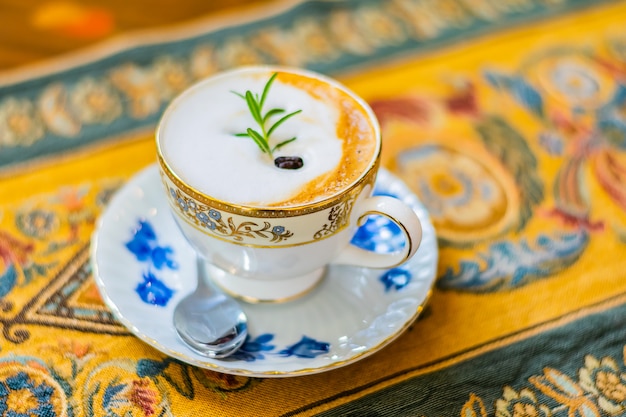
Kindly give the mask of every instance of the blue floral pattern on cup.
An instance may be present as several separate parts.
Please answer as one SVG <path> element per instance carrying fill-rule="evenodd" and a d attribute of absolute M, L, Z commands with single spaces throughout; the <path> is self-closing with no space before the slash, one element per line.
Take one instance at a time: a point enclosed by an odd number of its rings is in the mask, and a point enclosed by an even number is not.
<path fill-rule="evenodd" d="M 380 253 L 390 253 L 402 249 L 405 244 L 405 238 L 399 226 L 386 217 L 381 215 L 371 215 L 366 221 L 357 231 L 352 239 L 352 243 L 364 249 Z M 412 278 L 412 274 L 408 270 L 400 268 L 394 268 L 385 272 L 379 277 L 379 281 L 384 285 L 385 292 L 393 291 L 400 291 L 409 284 Z M 384 195 L 396 198 L 400 197 L 381 189 L 376 189 L 373 195 Z"/>
<path fill-rule="evenodd" d="M 235 241 L 240 242 L 250 239 L 268 240 L 270 242 L 281 242 L 294 236 L 293 232 L 289 231 L 282 225 L 273 225 L 267 221 L 260 222 L 248 221 L 237 221 L 234 217 L 208 206 L 195 201 L 193 198 L 183 195 L 181 191 L 170 187 L 169 192 L 170 197 L 175 201 L 180 209 L 181 213 L 186 219 L 203 228 L 205 228 L 222 237 L 231 238 Z"/>
<path fill-rule="evenodd" d="M 389 253 L 403 248 L 405 244 L 404 236 L 399 226 L 384 216 L 380 215 L 372 215 L 367 218 L 365 223 L 359 228 L 352 239 L 352 243 L 364 249 L 380 253 Z M 373 195 L 383 195 L 398 198 L 398 197 L 390 193 L 377 189 Z"/>
<path fill-rule="evenodd" d="M 174 251 L 170 246 L 160 244 L 154 228 L 148 221 L 139 220 L 132 237 L 125 245 L 139 262 L 147 264 L 147 268 L 142 277 L 143 281 L 138 284 L 135 291 L 144 303 L 165 307 L 175 292 L 158 277 L 156 272 L 167 269 L 174 270 L 178 269 Z M 275 335 L 271 333 L 264 333 L 254 337 L 249 335 L 243 345 L 229 360 L 239 360 L 250 362 L 267 359 L 267 355 L 311 359 L 330 351 L 330 343 L 322 341 L 303 335 L 299 341 L 282 347 L 277 347 L 274 343 Z M 382 253 L 390 252 L 401 249 L 405 245 L 403 233 L 396 224 L 384 216 L 372 215 L 367 220 L 365 224 L 359 228 L 351 242 L 364 249 Z M 400 267 L 385 271 L 379 278 L 385 292 L 401 290 L 410 283 L 412 276 L 409 270 Z M 196 211 L 196 219 L 206 227 L 216 226 L 222 219 L 222 215 L 218 210 L 211 209 L 204 211 Z M 279 235 L 286 233 L 284 226 L 278 225 L 271 228 L 272 234 Z M 397 197 L 391 193 L 377 189 L 374 195 L 386 195 Z M 188 202 L 179 200 L 180 204 L 188 207 Z"/>

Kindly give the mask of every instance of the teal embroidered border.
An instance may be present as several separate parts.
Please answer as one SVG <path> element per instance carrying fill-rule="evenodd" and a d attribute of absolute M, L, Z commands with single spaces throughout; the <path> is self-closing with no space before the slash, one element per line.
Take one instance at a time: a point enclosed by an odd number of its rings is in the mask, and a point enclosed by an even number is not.
<path fill-rule="evenodd" d="M 626 305 L 622 304 L 584 317 L 520 341 L 430 373 L 417 376 L 316 415 L 320 417 L 359 416 L 381 417 L 386 416 L 402 417 L 469 416 L 514 416 L 563 417 L 575 415 L 625 415 L 626 403 L 620 395 L 626 388 Z M 284 414 L 280 417 L 294 416 L 332 402 L 343 396 L 350 396 L 371 387 L 361 387 Z M 528 414 L 518 414 L 522 409 Z M 419 370 L 410 368 L 407 372 Z M 623 294 L 617 298 L 625 299 Z"/>
<path fill-rule="evenodd" d="M 592 0 L 498 0 L 473 3 L 463 0 L 420 1 L 416 0 L 344 0 L 340 1 L 304 1 L 278 13 L 255 21 L 231 25 L 182 38 L 132 46 L 60 71 L 13 83 L 0 79 L 0 171 L 45 156 L 54 156 L 136 131 L 153 129 L 168 101 L 194 81 L 217 71 L 248 63 L 267 63 L 298 66 L 333 75 L 369 63 L 382 62 L 401 55 L 417 53 L 518 23 L 549 16 L 598 3 Z"/>

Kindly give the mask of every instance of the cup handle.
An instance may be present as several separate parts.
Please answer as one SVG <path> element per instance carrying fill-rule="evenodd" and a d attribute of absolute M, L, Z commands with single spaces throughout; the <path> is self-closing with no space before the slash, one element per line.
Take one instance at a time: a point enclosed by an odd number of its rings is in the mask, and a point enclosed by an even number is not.
<path fill-rule="evenodd" d="M 392 253 L 378 253 L 360 248 L 351 243 L 330 263 L 360 266 L 371 268 L 390 268 L 400 265 L 413 256 L 419 247 L 422 236 L 421 224 L 417 215 L 410 207 L 397 198 L 386 196 L 374 196 L 366 199 L 359 205 L 362 213 L 358 213 L 357 226 L 363 225 L 369 215 L 383 215 L 400 227 L 405 237 L 405 244 L 402 250 Z"/>

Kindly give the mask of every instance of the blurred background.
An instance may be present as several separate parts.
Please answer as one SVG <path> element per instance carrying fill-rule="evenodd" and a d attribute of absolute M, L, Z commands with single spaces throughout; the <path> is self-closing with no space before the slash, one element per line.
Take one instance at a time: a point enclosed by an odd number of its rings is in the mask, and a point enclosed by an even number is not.
<path fill-rule="evenodd" d="M 91 45 L 126 32 L 173 24 L 188 20 L 200 18 L 208 14 L 236 12 L 242 5 L 258 5 L 270 3 L 276 0 L 230 0 L 226 1 L 186 0 L 100 0 L 91 1 L 70 0 L 0 0 L 0 71 L 10 69 L 62 54 Z"/>

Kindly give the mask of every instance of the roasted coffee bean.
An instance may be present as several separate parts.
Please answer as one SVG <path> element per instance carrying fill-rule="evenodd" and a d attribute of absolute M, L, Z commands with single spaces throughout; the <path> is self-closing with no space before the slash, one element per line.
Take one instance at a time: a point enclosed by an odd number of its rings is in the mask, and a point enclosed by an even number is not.
<path fill-rule="evenodd" d="M 281 156 L 274 159 L 275 166 L 282 169 L 298 169 L 302 167 L 304 163 L 301 157 L 294 156 Z"/>

